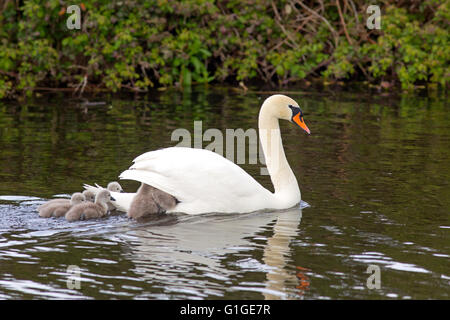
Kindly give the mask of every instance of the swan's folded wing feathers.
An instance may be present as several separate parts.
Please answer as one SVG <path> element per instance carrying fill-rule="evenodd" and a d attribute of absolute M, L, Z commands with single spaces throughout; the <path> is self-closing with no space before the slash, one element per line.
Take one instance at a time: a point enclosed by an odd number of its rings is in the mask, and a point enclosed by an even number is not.
<path fill-rule="evenodd" d="M 137 162 L 145 160 L 150 160 L 155 159 L 161 156 L 161 151 L 167 152 L 168 149 L 173 149 L 177 147 L 172 147 L 174 148 L 168 148 L 151 151 L 145 153 L 140 155 L 133 160 L 133 162 Z M 170 151 L 169 152 L 170 154 Z"/>
<path fill-rule="evenodd" d="M 241 168 L 225 158 L 209 150 L 173 147 L 146 153 L 136 158 L 134 164 L 120 175 L 119 179 L 127 179 L 139 181 L 150 185 L 172 195 L 180 201 L 191 202 L 195 201 L 207 204 L 214 204 L 214 207 L 229 206 L 230 201 L 246 201 L 257 195 L 265 195 L 270 193 Z"/>
<path fill-rule="evenodd" d="M 155 172 L 144 170 L 132 169 L 134 170 L 127 170 L 121 173 L 119 177 L 120 179 L 133 180 L 148 184 L 163 191 L 172 195 L 181 201 L 183 200 L 178 198 L 183 196 L 175 189 L 170 186 L 171 185 L 166 183 L 167 178 L 162 175 Z M 186 199 L 183 197 L 184 201 Z"/>

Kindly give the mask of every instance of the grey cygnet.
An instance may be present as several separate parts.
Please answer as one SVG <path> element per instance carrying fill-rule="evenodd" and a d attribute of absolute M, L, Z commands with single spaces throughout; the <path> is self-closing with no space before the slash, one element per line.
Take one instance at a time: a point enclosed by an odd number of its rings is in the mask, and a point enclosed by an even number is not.
<path fill-rule="evenodd" d="M 82 192 L 85 197 L 86 201 L 93 202 L 95 201 L 95 193 L 93 191 L 89 190 L 85 190 Z"/>
<path fill-rule="evenodd" d="M 108 208 L 107 204 L 112 200 L 113 202 L 114 200 L 111 196 L 109 191 L 104 189 L 98 192 L 95 198 L 95 202 L 85 202 L 77 205 L 73 207 L 67 212 L 65 216 L 67 221 L 85 220 L 99 218 L 104 217 L 108 212 Z"/>
<path fill-rule="evenodd" d="M 178 202 L 176 198 L 169 194 L 151 186 L 146 184 L 142 183 L 131 203 L 128 211 L 127 216 L 136 220 L 147 217 L 152 215 L 164 213 L 168 210 L 173 208 Z"/>
<path fill-rule="evenodd" d="M 123 189 L 119 183 L 115 181 L 108 183 L 107 188 L 107 190 L 114 192 L 118 192 L 122 193 L 124 192 Z"/>
<path fill-rule="evenodd" d="M 39 216 L 47 218 L 52 217 L 59 217 L 63 216 L 73 207 L 79 204 L 82 204 L 85 200 L 85 196 L 81 193 L 77 192 L 72 195 L 71 199 L 55 199 L 50 201 L 45 204 L 38 207 Z"/>

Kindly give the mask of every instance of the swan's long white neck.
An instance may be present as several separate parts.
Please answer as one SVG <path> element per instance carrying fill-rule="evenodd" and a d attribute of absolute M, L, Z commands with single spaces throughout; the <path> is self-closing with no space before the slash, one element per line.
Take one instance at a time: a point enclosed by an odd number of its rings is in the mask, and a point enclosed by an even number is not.
<path fill-rule="evenodd" d="M 287 161 L 284 151 L 280 131 L 278 119 L 275 114 L 276 110 L 273 105 L 266 100 L 262 106 L 259 115 L 259 133 L 261 145 L 265 156 L 266 164 L 269 173 L 274 187 L 274 196 L 280 203 L 292 203 L 292 206 L 300 202 L 301 197 L 299 187 L 295 176 Z"/>

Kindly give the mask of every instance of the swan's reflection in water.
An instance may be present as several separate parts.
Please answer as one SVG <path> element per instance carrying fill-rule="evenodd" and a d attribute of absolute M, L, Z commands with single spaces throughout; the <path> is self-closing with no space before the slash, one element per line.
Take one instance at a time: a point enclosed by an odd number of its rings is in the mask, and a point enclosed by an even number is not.
<path fill-rule="evenodd" d="M 131 257 L 136 267 L 134 271 L 154 286 L 161 288 L 162 294 L 160 298 L 171 298 L 162 293 L 186 294 L 190 297 L 233 297 L 233 291 L 256 291 L 261 293 L 265 299 L 286 299 L 300 296 L 297 289 L 299 285 L 298 270 L 288 269 L 287 265 L 292 265 L 291 251 L 289 245 L 292 239 L 296 237 L 302 214 L 301 208 L 277 212 L 261 212 L 248 214 L 224 215 L 217 214 L 197 216 L 176 216 L 156 223 L 139 225 L 133 231 L 126 234 L 137 237 L 133 242 Z M 241 282 L 242 272 L 262 272 L 266 277 L 258 276 L 256 281 Z"/>
<path fill-rule="evenodd" d="M 301 210 L 291 210 L 278 215 L 276 222 L 273 229 L 274 231 L 273 235 L 268 239 L 267 244 L 264 249 L 263 260 L 266 265 L 272 267 L 266 275 L 266 288 L 269 289 L 264 295 L 265 299 L 278 299 L 281 297 L 272 293 L 286 292 L 286 287 L 296 287 L 301 290 L 307 289 L 306 285 L 307 281 L 303 273 L 293 274 L 286 269 L 286 265 L 290 258 L 290 252 L 289 245 L 292 239 L 296 237 L 301 219 Z M 300 284 L 298 284 L 298 278 L 300 278 Z M 290 297 L 285 295 L 285 298 Z"/>

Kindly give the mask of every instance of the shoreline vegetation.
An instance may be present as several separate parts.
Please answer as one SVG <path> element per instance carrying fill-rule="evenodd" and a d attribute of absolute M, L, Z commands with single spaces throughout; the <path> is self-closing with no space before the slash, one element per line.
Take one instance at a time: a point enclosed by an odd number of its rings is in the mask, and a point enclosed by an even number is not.
<path fill-rule="evenodd" d="M 197 84 L 231 84 L 245 91 L 249 85 L 257 83 L 269 88 L 282 90 L 289 85 L 313 86 L 342 85 L 355 82 L 384 91 L 398 90 L 409 91 L 419 88 L 445 91 L 448 87 L 450 75 L 450 0 L 406 1 L 377 1 L 380 11 L 380 29 L 370 29 L 368 20 L 374 19 L 366 1 L 350 0 L 322 1 L 276 0 L 235 0 L 223 1 L 191 0 L 187 1 L 147 0 L 100 1 L 86 0 L 77 4 L 79 16 L 66 10 L 73 3 L 57 0 L 5 0 L 0 3 L 0 99 L 20 99 L 41 91 L 67 91 L 80 96 L 85 92 L 147 92 L 153 88 L 188 87 Z M 68 21 L 80 21 L 79 28 L 69 29 Z"/>

